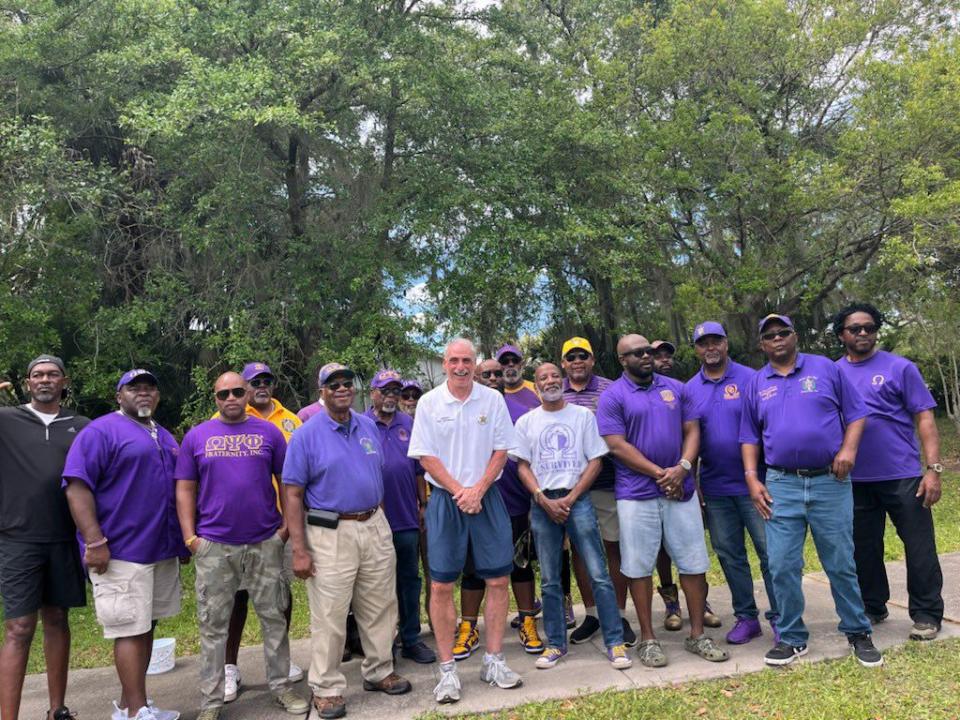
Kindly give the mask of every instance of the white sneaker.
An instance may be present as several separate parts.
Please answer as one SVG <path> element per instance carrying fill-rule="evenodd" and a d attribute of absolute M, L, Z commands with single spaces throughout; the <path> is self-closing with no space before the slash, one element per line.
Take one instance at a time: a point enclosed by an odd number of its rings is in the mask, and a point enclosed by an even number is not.
<path fill-rule="evenodd" d="M 144 706 L 140 708 L 135 717 L 135 720 L 154 720 L 155 716 L 153 710 L 150 706 Z"/>
<path fill-rule="evenodd" d="M 224 702 L 228 703 L 234 701 L 237 697 L 239 689 L 242 684 L 240 673 L 238 666 L 233 664 L 225 664 Z"/>
<path fill-rule="evenodd" d="M 180 716 L 180 712 L 173 710 L 164 710 L 156 707 L 150 698 L 147 698 L 147 705 L 153 713 L 155 720 L 178 720 Z"/>
<path fill-rule="evenodd" d="M 439 667 L 439 680 L 434 689 L 434 695 L 437 702 L 443 704 L 458 702 L 460 698 L 461 685 L 455 665 L 449 669 L 445 669 L 442 664 Z"/>
<path fill-rule="evenodd" d="M 518 687 L 522 684 L 522 678 L 508 667 L 502 653 L 494 655 L 485 653 L 482 662 L 480 673 L 480 680 L 503 689 L 510 689 Z"/>
<path fill-rule="evenodd" d="M 128 720 L 128 710 L 125 708 L 121 709 L 119 706 L 117 701 L 113 701 L 114 710 L 112 714 L 112 720 Z"/>
<path fill-rule="evenodd" d="M 289 680 L 292 683 L 300 682 L 304 677 L 304 670 L 292 662 L 290 663 Z"/>

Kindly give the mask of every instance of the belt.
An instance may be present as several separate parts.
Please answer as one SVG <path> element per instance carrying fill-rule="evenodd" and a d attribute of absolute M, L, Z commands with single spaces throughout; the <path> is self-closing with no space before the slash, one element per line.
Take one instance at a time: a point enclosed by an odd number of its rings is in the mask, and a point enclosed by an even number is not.
<path fill-rule="evenodd" d="M 767 467 L 783 473 L 792 474 L 803 477 L 815 477 L 825 475 L 832 473 L 832 469 L 830 466 L 815 468 L 790 468 L 768 464 Z"/>
<path fill-rule="evenodd" d="M 369 510 L 357 513 L 339 513 L 339 520 L 366 521 L 376 513 L 379 508 L 376 507 Z"/>

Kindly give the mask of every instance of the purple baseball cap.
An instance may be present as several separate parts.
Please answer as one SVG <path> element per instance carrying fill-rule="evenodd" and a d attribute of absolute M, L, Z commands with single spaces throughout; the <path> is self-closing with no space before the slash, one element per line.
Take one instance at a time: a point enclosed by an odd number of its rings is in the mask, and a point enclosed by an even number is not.
<path fill-rule="evenodd" d="M 159 385 L 157 378 L 154 374 L 147 370 L 138 368 L 129 370 L 122 375 L 117 384 L 116 389 L 118 391 L 126 385 L 143 380 L 152 381 L 154 385 Z"/>
<path fill-rule="evenodd" d="M 413 379 L 404 379 L 402 382 L 402 390 L 413 389 L 418 390 L 422 395 L 423 389 L 419 382 Z"/>
<path fill-rule="evenodd" d="M 374 376 L 370 384 L 371 388 L 379 389 L 393 383 L 399 384 L 402 386 L 403 381 L 399 372 L 389 368 L 378 371 Z"/>
<path fill-rule="evenodd" d="M 723 327 L 719 322 L 711 321 L 706 321 L 696 325 L 693 335 L 694 344 L 700 339 L 706 336 L 711 335 L 722 337 L 727 337 L 727 336 Z"/>
<path fill-rule="evenodd" d="M 759 321 L 758 332 L 762 332 L 766 324 L 774 320 L 778 321 L 790 328 L 795 328 L 790 318 L 785 315 L 776 314 L 770 313 Z"/>
<path fill-rule="evenodd" d="M 269 367 L 263 363 L 255 362 L 246 364 L 243 369 L 241 375 L 244 380 L 248 381 L 260 375 L 267 375 L 274 378 L 274 375 Z"/>
<path fill-rule="evenodd" d="M 334 375 L 343 375 L 348 379 L 353 379 L 355 375 L 354 371 L 342 364 L 333 362 L 325 365 L 319 370 L 319 385 L 325 385 Z"/>
<path fill-rule="evenodd" d="M 498 361 L 500 361 L 501 357 L 506 354 L 513 354 L 522 360 L 523 356 L 522 352 L 516 346 L 509 344 L 505 344 L 497 350 L 494 357 Z"/>

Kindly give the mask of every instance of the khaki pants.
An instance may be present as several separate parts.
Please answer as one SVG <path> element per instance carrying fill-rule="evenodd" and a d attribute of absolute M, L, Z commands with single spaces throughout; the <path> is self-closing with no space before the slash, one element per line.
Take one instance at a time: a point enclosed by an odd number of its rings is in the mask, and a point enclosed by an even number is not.
<path fill-rule="evenodd" d="M 277 534 L 257 544 L 239 545 L 226 545 L 203 539 L 195 557 L 197 607 L 201 648 L 200 688 L 203 709 L 219 707 L 224 704 L 224 669 L 227 633 L 234 603 L 234 595 L 242 585 L 248 592 L 261 623 L 266 673 L 270 689 L 277 695 L 287 686 L 290 666 L 289 642 L 285 614 L 290 601 L 289 586 L 282 577 L 283 543 Z"/>
<path fill-rule="evenodd" d="M 391 531 L 384 513 L 379 511 L 366 521 L 341 520 L 336 529 L 307 525 L 307 546 L 317 574 L 306 582 L 311 615 L 312 658 L 309 673 L 309 683 L 315 696 L 324 697 L 343 695 L 347 685 L 340 664 L 344 648 L 347 612 L 352 605 L 365 655 L 361 668 L 362 678 L 377 683 L 393 672 L 392 646 L 398 620 L 395 581 L 396 560 Z"/>

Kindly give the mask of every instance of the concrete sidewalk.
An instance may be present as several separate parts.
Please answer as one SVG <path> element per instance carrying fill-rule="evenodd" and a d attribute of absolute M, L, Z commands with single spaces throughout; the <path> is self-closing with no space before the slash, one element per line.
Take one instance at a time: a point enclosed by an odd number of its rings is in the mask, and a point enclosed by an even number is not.
<path fill-rule="evenodd" d="M 343 666 L 349 685 L 346 696 L 349 717 L 400 720 L 437 710 L 451 714 L 473 711 L 490 711 L 539 700 L 569 697 L 610 688 L 631 689 L 735 675 L 764 669 L 763 656 L 772 641 L 768 626 L 764 625 L 764 636 L 745 646 L 724 646 L 731 652 L 731 660 L 715 665 L 685 652 L 681 643 L 687 632 L 658 632 L 671 664 L 658 670 L 645 668 L 637 661 L 627 672 L 610 669 L 599 636 L 591 644 L 572 646 L 570 654 L 550 671 L 537 671 L 533 665 L 535 657 L 523 654 L 515 631 L 508 630 L 505 648 L 509 665 L 524 676 L 523 687 L 506 691 L 488 687 L 479 681 L 480 653 L 457 665 L 463 685 L 461 702 L 451 706 L 437 706 L 432 698 L 436 665 L 422 666 L 401 659 L 396 669 L 413 683 L 413 693 L 395 698 L 362 690 L 358 659 Z M 805 618 L 811 632 L 810 651 L 803 663 L 849 655 L 846 639 L 838 631 L 828 584 L 820 572 L 806 576 L 804 583 L 807 606 Z M 265 680 L 261 647 L 242 648 L 240 662 L 244 685 L 237 700 L 227 705 L 222 716 L 225 720 L 256 719 L 280 720 L 291 717 L 273 704 Z M 109 720 L 112 699 L 119 697 L 119 685 L 113 667 L 72 671 L 67 703 L 84 720 Z M 181 710 L 183 720 L 195 719 L 200 698 L 196 687 L 199 659 L 194 656 L 178 659 L 174 671 L 148 678 L 148 693 L 160 708 Z M 892 595 L 889 620 L 875 628 L 874 640 L 883 649 L 906 642 L 911 622 L 906 610 L 905 571 L 902 562 L 887 563 Z M 942 556 L 947 614 L 940 638 L 960 636 L 960 552 Z M 47 707 L 45 675 L 30 675 L 25 684 L 21 717 L 41 718 Z M 726 586 L 711 586 L 710 603 L 724 621 L 724 627 L 708 632 L 720 642 L 733 622 Z M 292 659 L 306 669 L 309 663 L 309 639 L 292 642 Z M 767 606 L 761 582 L 756 582 L 760 611 Z M 655 597 L 655 619 L 662 618 L 662 603 Z M 306 681 L 296 686 L 306 696 L 310 694 Z M 580 606 L 577 619 L 584 617 Z"/>

